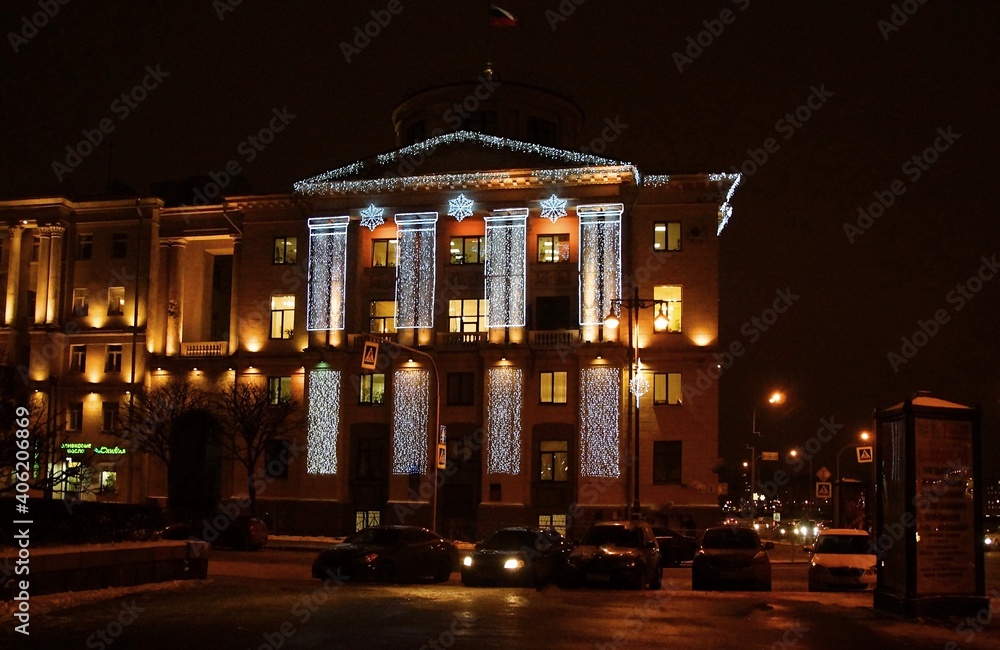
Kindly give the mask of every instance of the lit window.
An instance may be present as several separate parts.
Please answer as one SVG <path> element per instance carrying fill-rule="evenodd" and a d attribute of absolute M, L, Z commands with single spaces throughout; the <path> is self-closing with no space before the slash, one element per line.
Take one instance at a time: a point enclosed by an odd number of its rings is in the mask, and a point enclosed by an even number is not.
<path fill-rule="evenodd" d="M 564 535 L 566 534 L 567 516 L 566 514 L 543 514 L 538 517 L 539 528 L 544 530 L 549 529 L 553 529 Z"/>
<path fill-rule="evenodd" d="M 565 404 L 567 400 L 567 374 L 564 370 L 557 372 L 544 372 L 540 373 L 540 402 L 544 404 Z"/>
<path fill-rule="evenodd" d="M 682 441 L 653 441 L 653 484 L 681 484 L 682 472 Z"/>
<path fill-rule="evenodd" d="M 682 402 L 682 396 L 681 373 L 654 373 L 653 400 L 654 405 L 680 405 Z"/>
<path fill-rule="evenodd" d="M 93 251 L 93 235 L 88 233 L 89 234 L 79 234 L 77 242 L 77 260 L 88 260 L 92 259 Z"/>
<path fill-rule="evenodd" d="M 385 375 L 380 373 L 378 374 L 371 374 L 361 375 L 360 382 L 359 403 L 364 404 L 376 405 L 383 403 L 385 388 Z"/>
<path fill-rule="evenodd" d="M 87 316 L 89 312 L 89 291 L 85 288 L 75 288 L 73 294 L 73 314 L 76 316 Z"/>
<path fill-rule="evenodd" d="M 656 222 L 654 225 L 654 249 L 658 251 L 677 251 L 681 250 L 681 222 Z"/>
<path fill-rule="evenodd" d="M 115 402 L 102 402 L 103 426 L 103 431 L 107 432 L 114 431 L 118 428 L 118 404 Z"/>
<path fill-rule="evenodd" d="M 127 245 L 128 237 L 127 233 L 113 233 L 112 240 L 111 257 L 119 259 L 125 258 L 127 255 Z"/>
<path fill-rule="evenodd" d="M 654 287 L 654 327 L 656 331 L 681 332 L 682 299 L 682 287 L 678 285 L 663 285 Z M 665 318 L 665 327 L 660 327 L 655 318 L 662 314 Z"/>
<path fill-rule="evenodd" d="M 397 239 L 376 239 L 372 241 L 372 267 L 395 267 L 397 264 Z"/>
<path fill-rule="evenodd" d="M 82 427 L 83 407 L 82 402 L 76 402 L 67 404 L 66 425 L 66 431 L 80 431 Z"/>
<path fill-rule="evenodd" d="M 476 236 L 474 237 L 452 237 L 450 241 L 450 264 L 456 265 L 471 264 L 479 264 L 483 262 L 482 253 L 482 236 Z"/>
<path fill-rule="evenodd" d="M 568 442 L 564 440 L 541 440 L 540 445 L 540 470 L 539 481 L 564 482 L 568 480 L 569 474 L 569 463 Z"/>
<path fill-rule="evenodd" d="M 113 493 L 117 492 L 117 471 L 109 471 L 101 471 L 100 476 L 99 491 L 103 493 Z"/>
<path fill-rule="evenodd" d="M 538 240 L 537 262 L 542 263 L 553 263 L 566 262 L 570 260 L 570 250 L 569 235 L 565 234 L 558 234 L 556 235 L 539 235 Z"/>
<path fill-rule="evenodd" d="M 294 295 L 277 295 L 271 297 L 271 316 L 270 339 L 292 339 L 294 332 L 295 298 Z"/>
<path fill-rule="evenodd" d="M 108 292 L 108 308 L 107 312 L 108 316 L 119 315 L 123 315 L 125 307 L 125 287 L 109 287 Z"/>
<path fill-rule="evenodd" d="M 487 332 L 488 301 L 479 299 L 466 299 L 464 300 L 449 300 L 449 332 Z"/>
<path fill-rule="evenodd" d="M 291 396 L 291 377 L 268 377 L 268 396 L 270 404 L 278 404 L 284 401 L 290 400 Z"/>
<path fill-rule="evenodd" d="M 360 531 L 368 527 L 380 525 L 380 511 L 376 510 L 371 511 L 356 511 L 356 525 L 355 532 Z"/>
<path fill-rule="evenodd" d="M 280 237 L 274 239 L 274 254 L 273 263 L 278 265 L 295 264 L 297 257 L 297 241 L 295 237 Z"/>
<path fill-rule="evenodd" d="M 370 301 L 370 332 L 382 334 L 396 332 L 395 317 L 395 301 Z"/>
<path fill-rule="evenodd" d="M 86 345 L 71 345 L 70 350 L 70 372 L 86 372 Z"/>
<path fill-rule="evenodd" d="M 105 372 L 110 373 L 116 373 L 121 372 L 122 360 L 122 344 L 109 344 L 107 348 Z"/>

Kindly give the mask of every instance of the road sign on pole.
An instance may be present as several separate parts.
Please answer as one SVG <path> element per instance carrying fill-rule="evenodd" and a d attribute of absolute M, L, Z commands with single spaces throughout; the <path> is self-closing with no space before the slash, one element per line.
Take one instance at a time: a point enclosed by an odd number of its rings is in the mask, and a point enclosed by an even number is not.
<path fill-rule="evenodd" d="M 375 370 L 376 368 L 379 349 L 379 343 L 376 341 L 365 341 L 363 351 L 361 367 L 367 370 Z"/>
<path fill-rule="evenodd" d="M 831 498 L 832 494 L 832 484 L 829 482 L 816 482 L 816 497 L 819 498 L 827 499 Z"/>
<path fill-rule="evenodd" d="M 818 477 L 820 481 L 828 481 L 832 474 L 824 465 L 816 472 L 816 476 Z"/>
<path fill-rule="evenodd" d="M 869 463 L 873 462 L 873 450 L 872 446 L 858 446 L 857 449 L 857 463 Z"/>
<path fill-rule="evenodd" d="M 761 452 L 761 461 L 777 461 L 779 457 L 778 452 Z"/>

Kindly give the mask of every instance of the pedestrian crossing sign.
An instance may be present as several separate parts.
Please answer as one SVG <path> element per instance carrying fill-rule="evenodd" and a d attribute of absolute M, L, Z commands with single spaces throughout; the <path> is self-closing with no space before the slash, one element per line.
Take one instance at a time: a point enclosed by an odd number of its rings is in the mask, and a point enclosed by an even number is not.
<path fill-rule="evenodd" d="M 831 498 L 832 494 L 832 484 L 829 482 L 816 482 L 816 497 L 819 498 L 827 499 Z"/>
<path fill-rule="evenodd" d="M 873 462 L 873 448 L 870 446 L 858 446 L 857 449 L 857 463 L 869 463 Z"/>
<path fill-rule="evenodd" d="M 379 346 L 378 342 L 370 341 L 366 341 L 364 344 L 361 367 L 367 370 L 375 370 L 376 368 Z"/>

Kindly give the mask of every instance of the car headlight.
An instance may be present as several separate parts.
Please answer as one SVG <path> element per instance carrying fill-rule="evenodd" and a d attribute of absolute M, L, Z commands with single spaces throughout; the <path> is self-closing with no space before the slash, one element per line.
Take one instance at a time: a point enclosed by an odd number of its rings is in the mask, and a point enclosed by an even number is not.
<path fill-rule="evenodd" d="M 463 565 L 467 567 L 471 567 L 473 565 L 473 561 L 471 556 L 465 556 L 463 560 Z"/>
<path fill-rule="evenodd" d="M 517 558 L 510 558 L 505 561 L 504 565 L 504 569 L 511 570 L 516 570 L 522 568 L 524 565 L 524 560 Z"/>
<path fill-rule="evenodd" d="M 993 538 L 992 538 L 988 536 L 984 538 L 984 544 L 988 546 L 992 545 L 994 542 Z"/>
<path fill-rule="evenodd" d="M 363 558 L 364 563 L 369 564 L 375 561 L 379 557 L 377 553 L 368 553 Z"/>

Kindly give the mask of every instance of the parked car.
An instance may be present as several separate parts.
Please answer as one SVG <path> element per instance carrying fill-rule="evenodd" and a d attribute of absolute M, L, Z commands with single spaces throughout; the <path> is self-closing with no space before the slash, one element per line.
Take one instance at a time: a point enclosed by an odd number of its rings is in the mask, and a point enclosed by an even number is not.
<path fill-rule="evenodd" d="M 429 578 L 437 582 L 447 581 L 456 564 L 457 554 L 456 548 L 452 542 L 426 529 L 413 526 L 377 526 L 367 528 L 347 538 L 343 542 L 319 552 L 312 565 L 313 578 L 332 579 L 376 580 L 383 582 L 403 581 Z"/>
<path fill-rule="evenodd" d="M 661 555 L 661 562 L 663 567 L 673 567 L 678 566 L 683 562 L 691 561 L 698 548 L 698 543 L 697 539 L 680 533 L 669 528 L 654 526 L 653 530 Z"/>
<path fill-rule="evenodd" d="M 867 589 L 876 585 L 876 555 L 868 533 L 862 530 L 829 528 L 820 531 L 814 544 L 803 547 L 811 556 L 808 574 L 808 591 L 816 591 L 830 589 Z"/>
<path fill-rule="evenodd" d="M 724 526 L 707 529 L 702 537 L 700 547 L 692 562 L 692 590 L 704 590 L 729 586 L 748 586 L 756 590 L 771 591 L 771 570 L 770 561 L 766 552 L 774 547 L 772 542 L 762 543 L 756 531 L 749 527 L 736 527 Z"/>
<path fill-rule="evenodd" d="M 484 542 L 477 545 L 474 551 L 463 559 L 461 571 L 463 584 L 468 586 L 497 585 L 535 586 L 544 584 L 562 575 L 572 544 L 557 531 L 525 528 L 506 528 L 496 532 Z"/>
<path fill-rule="evenodd" d="M 232 520 L 215 518 L 178 522 L 167 526 L 159 535 L 161 539 L 174 540 L 187 540 L 192 539 L 206 541 L 213 547 L 229 547 L 240 550 L 256 550 L 264 546 L 268 539 L 268 530 L 266 524 L 257 517 L 250 515 L 241 515 Z"/>
<path fill-rule="evenodd" d="M 660 589 L 662 573 L 660 552 L 652 529 L 648 523 L 640 521 L 607 521 L 595 523 L 586 533 L 577 547 L 569 555 L 564 583 L 568 586 L 589 585 L 625 584 L 632 588 L 640 589 L 647 585 L 652 589 Z"/>

